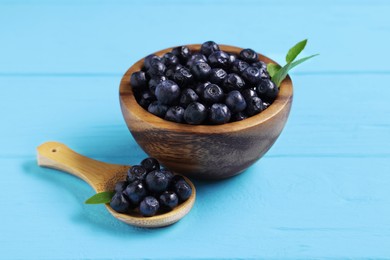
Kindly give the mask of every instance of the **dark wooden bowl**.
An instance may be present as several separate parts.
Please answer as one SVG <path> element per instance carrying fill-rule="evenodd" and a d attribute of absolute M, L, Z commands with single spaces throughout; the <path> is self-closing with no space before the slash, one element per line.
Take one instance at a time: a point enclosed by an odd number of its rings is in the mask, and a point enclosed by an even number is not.
<path fill-rule="evenodd" d="M 279 93 L 275 101 L 264 111 L 256 115 L 241 121 L 218 125 L 192 125 L 176 123 L 164 120 L 143 109 L 137 102 L 133 94 L 130 84 L 130 77 L 132 73 L 141 69 L 145 59 L 141 59 L 128 69 L 120 82 L 120 102 L 123 115 L 129 129 L 135 140 L 147 154 L 158 159 L 163 165 L 173 171 L 190 177 L 204 179 L 221 179 L 233 176 L 241 173 L 264 155 L 274 143 L 280 134 L 287 120 L 292 103 L 293 89 L 290 77 L 286 78 L 281 84 Z M 224 51 L 237 54 L 243 49 L 237 47 L 221 45 L 219 46 Z M 263 55 L 259 55 L 259 59 L 267 63 L 276 63 Z M 187 45 L 193 51 L 200 51 L 200 44 Z M 155 53 L 160 56 L 173 49 L 169 48 Z"/>

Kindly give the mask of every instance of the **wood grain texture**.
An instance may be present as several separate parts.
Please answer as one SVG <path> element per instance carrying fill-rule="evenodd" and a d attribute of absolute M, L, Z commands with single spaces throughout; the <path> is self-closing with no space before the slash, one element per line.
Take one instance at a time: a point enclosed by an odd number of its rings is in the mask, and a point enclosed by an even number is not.
<path fill-rule="evenodd" d="M 264 111 L 256 115 L 241 121 L 216 126 L 202 125 L 190 125 L 171 122 L 162 119 L 144 110 L 137 102 L 133 94 L 130 82 L 131 73 L 141 70 L 144 61 L 142 59 L 129 68 L 121 80 L 120 89 L 120 101 L 123 115 L 130 131 L 137 142 L 149 155 L 156 158 L 171 170 L 187 176 L 203 179 L 221 179 L 233 176 L 241 173 L 264 155 L 274 143 L 279 136 L 287 120 L 291 106 L 293 93 L 292 80 L 288 76 L 281 84 L 279 93 L 275 101 Z M 224 45 L 220 45 L 221 50 L 239 55 L 241 48 Z M 200 44 L 187 45 L 193 51 L 200 51 Z M 259 59 L 267 63 L 275 62 L 264 56 L 259 54 Z M 157 51 L 156 55 L 161 56 L 173 48 Z"/>
<path fill-rule="evenodd" d="M 100 162 L 81 155 L 73 151 L 63 144 L 56 142 L 47 142 L 37 147 L 37 157 L 38 165 L 64 171 L 76 176 L 84 180 L 98 192 L 114 190 L 115 183 L 126 178 L 127 171 L 131 166 L 111 164 Z M 128 224 L 140 227 L 152 228 L 168 226 L 178 221 L 189 213 L 195 201 L 196 195 L 196 191 L 192 182 L 186 178 L 186 180 L 192 188 L 192 193 L 189 199 L 178 206 L 170 212 L 146 218 L 134 213 L 134 215 L 119 213 L 114 210 L 107 204 L 105 205 L 108 211 L 116 218 Z"/>

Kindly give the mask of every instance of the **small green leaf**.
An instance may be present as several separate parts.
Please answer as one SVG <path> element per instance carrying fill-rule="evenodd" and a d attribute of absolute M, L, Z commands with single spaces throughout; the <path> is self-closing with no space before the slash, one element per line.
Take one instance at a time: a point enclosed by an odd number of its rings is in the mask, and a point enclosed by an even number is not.
<path fill-rule="evenodd" d="M 281 83 L 285 78 L 290 70 L 300 64 L 307 60 L 316 56 L 320 54 L 316 54 L 314 55 L 313 55 L 303 58 L 291 63 L 288 63 L 283 67 L 272 77 L 272 81 L 279 87 Z"/>
<path fill-rule="evenodd" d="M 85 201 L 86 204 L 103 204 L 108 203 L 112 200 L 111 199 L 115 193 L 110 191 L 104 191 L 106 192 L 101 192 L 94 195 Z"/>
<path fill-rule="evenodd" d="M 267 70 L 270 76 L 273 77 L 281 68 L 281 66 L 277 64 L 269 63 L 267 66 Z"/>
<path fill-rule="evenodd" d="M 293 61 L 301 52 L 305 47 L 307 42 L 307 39 L 303 40 L 304 41 L 299 42 L 291 48 L 288 52 L 286 56 L 286 62 L 289 63 Z"/>

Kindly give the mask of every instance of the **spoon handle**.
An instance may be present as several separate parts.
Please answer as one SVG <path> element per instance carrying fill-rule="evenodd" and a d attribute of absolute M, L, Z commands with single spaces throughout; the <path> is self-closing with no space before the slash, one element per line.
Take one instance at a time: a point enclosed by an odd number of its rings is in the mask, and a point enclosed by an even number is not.
<path fill-rule="evenodd" d="M 38 165 L 45 167 L 52 168 L 66 172 L 81 178 L 94 188 L 96 192 L 104 191 L 107 183 L 112 177 L 113 172 L 123 169 L 124 166 L 120 165 L 110 164 L 99 161 L 86 157 L 75 152 L 62 143 L 56 142 L 47 142 L 40 145 L 37 149 L 37 157 Z"/>

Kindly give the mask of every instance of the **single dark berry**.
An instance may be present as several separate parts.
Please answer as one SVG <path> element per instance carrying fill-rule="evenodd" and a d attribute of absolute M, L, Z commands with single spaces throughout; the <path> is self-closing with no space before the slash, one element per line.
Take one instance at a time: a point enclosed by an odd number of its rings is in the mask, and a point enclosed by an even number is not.
<path fill-rule="evenodd" d="M 178 204 L 178 199 L 179 201 L 177 194 L 171 191 L 166 191 L 162 193 L 159 198 L 160 206 L 163 208 L 170 210 L 174 209 Z"/>
<path fill-rule="evenodd" d="M 253 63 L 257 61 L 258 59 L 258 55 L 254 50 L 250 49 L 243 49 L 240 53 L 239 55 L 241 59 L 249 63 Z"/>
<path fill-rule="evenodd" d="M 174 82 L 170 80 L 165 80 L 167 81 L 163 81 L 157 85 L 155 92 L 156 97 L 158 101 L 162 104 L 170 105 L 175 103 L 178 99 L 180 96 L 180 89 L 178 85 Z"/>
<path fill-rule="evenodd" d="M 207 57 L 204 55 L 200 53 L 196 53 L 192 55 L 189 59 L 186 64 L 188 68 L 189 67 L 190 68 L 198 62 L 203 62 L 207 63 L 208 61 Z"/>
<path fill-rule="evenodd" d="M 264 110 L 263 103 L 263 101 L 258 97 L 252 97 L 250 101 L 247 104 L 247 106 L 246 111 L 245 111 L 248 116 L 252 116 L 259 113 L 263 110 Z"/>
<path fill-rule="evenodd" d="M 265 62 L 261 61 L 257 61 L 253 63 L 250 65 L 258 68 L 261 69 L 266 69 L 267 65 Z"/>
<path fill-rule="evenodd" d="M 241 94 L 244 98 L 247 104 L 248 103 L 249 103 L 253 96 L 254 97 L 258 97 L 256 91 L 255 91 L 252 89 L 245 89 L 241 91 Z"/>
<path fill-rule="evenodd" d="M 121 192 L 116 192 L 112 198 L 111 199 L 110 203 L 110 207 L 117 212 L 122 213 L 126 213 L 130 210 L 131 206 L 129 201 L 127 197 Z"/>
<path fill-rule="evenodd" d="M 211 84 L 210 82 L 206 82 L 204 83 L 199 83 L 195 86 L 194 90 L 198 96 L 202 96 L 204 91 L 206 87 L 207 86 Z"/>
<path fill-rule="evenodd" d="M 206 107 L 202 104 L 198 102 L 192 102 L 194 103 L 190 103 L 185 110 L 184 115 L 184 119 L 188 124 L 192 124 L 197 125 L 202 123 L 207 117 L 207 112 Z"/>
<path fill-rule="evenodd" d="M 245 85 L 245 81 L 238 75 L 234 73 L 229 73 L 224 80 L 222 85 L 226 92 L 229 92 L 233 90 L 239 90 L 243 89 Z"/>
<path fill-rule="evenodd" d="M 137 180 L 141 181 L 144 180 L 147 173 L 146 169 L 143 166 L 139 165 L 135 165 L 130 168 L 129 169 L 127 173 L 127 178 L 126 180 L 130 183 L 131 183 Z"/>
<path fill-rule="evenodd" d="M 224 81 L 227 76 L 228 75 L 224 69 L 218 68 L 213 68 L 212 70 L 211 68 L 210 76 L 209 78 L 210 82 L 218 85 L 222 85 Z"/>
<path fill-rule="evenodd" d="M 204 42 L 201 46 L 201 48 L 200 52 L 205 55 L 208 56 L 212 53 L 220 50 L 219 46 L 213 41 L 206 41 L 208 42 Z"/>
<path fill-rule="evenodd" d="M 128 197 L 130 202 L 134 205 L 138 205 L 147 195 L 147 190 L 143 182 L 137 181 L 134 182 L 129 184 L 123 192 Z"/>
<path fill-rule="evenodd" d="M 231 112 L 234 113 L 240 112 L 245 110 L 247 105 L 245 100 L 241 93 L 235 89 L 227 94 L 227 96 L 225 100 L 225 103 Z"/>
<path fill-rule="evenodd" d="M 192 189 L 190 185 L 187 182 L 183 181 L 179 181 L 181 182 L 177 182 L 174 186 L 174 190 L 175 192 L 178 196 L 181 201 L 185 201 L 190 197 L 192 193 Z"/>
<path fill-rule="evenodd" d="M 153 101 L 148 107 L 148 112 L 149 112 L 161 118 L 164 118 L 166 113 L 168 109 L 168 106 L 164 104 L 162 104 L 157 101 Z"/>
<path fill-rule="evenodd" d="M 150 157 L 141 161 L 141 166 L 145 168 L 148 173 L 155 170 L 160 170 L 160 165 L 157 159 Z"/>
<path fill-rule="evenodd" d="M 134 90 L 136 91 L 143 88 L 147 86 L 147 81 L 145 73 L 142 71 L 137 71 L 132 74 L 130 80 L 130 84 L 133 89 Z"/>
<path fill-rule="evenodd" d="M 248 63 L 239 59 L 237 59 L 232 63 L 231 70 L 231 71 L 236 73 L 240 75 L 242 75 L 242 74 L 249 65 Z"/>
<path fill-rule="evenodd" d="M 128 185 L 129 183 L 126 181 L 120 181 L 115 184 L 115 189 L 114 187 L 115 192 L 123 192 Z"/>
<path fill-rule="evenodd" d="M 231 121 L 240 121 L 245 119 L 249 117 L 244 113 L 246 112 L 239 112 L 234 114 L 233 114 L 231 118 Z"/>
<path fill-rule="evenodd" d="M 260 69 L 259 69 L 256 67 L 248 66 L 242 74 L 243 77 L 245 81 L 251 85 L 257 85 L 261 80 L 261 76 Z"/>
<path fill-rule="evenodd" d="M 169 79 L 173 80 L 173 76 L 175 72 L 184 67 L 183 65 L 179 64 L 172 66 L 168 68 L 165 72 L 165 76 Z"/>
<path fill-rule="evenodd" d="M 152 60 L 150 64 L 150 66 L 146 73 L 148 73 L 150 77 L 160 76 L 164 75 L 166 68 L 165 64 L 161 61 L 156 60 Z"/>
<path fill-rule="evenodd" d="M 186 182 L 186 181 L 183 176 L 179 175 L 174 175 L 172 179 L 171 180 L 171 186 L 173 189 L 175 185 L 179 182 Z"/>
<path fill-rule="evenodd" d="M 155 193 L 159 193 L 164 191 L 168 188 L 169 182 L 170 181 L 167 177 L 165 173 L 159 170 L 154 170 L 156 171 L 149 172 L 146 177 L 145 180 L 145 182 L 149 191 Z"/>
<path fill-rule="evenodd" d="M 209 76 L 211 71 L 211 67 L 205 62 L 201 61 L 197 61 L 191 68 L 191 71 L 192 73 L 198 80 L 203 81 L 207 80 Z"/>
<path fill-rule="evenodd" d="M 202 100 L 207 104 L 211 105 L 211 104 L 220 102 L 223 98 L 224 97 L 224 93 L 223 91 L 218 85 L 214 84 L 210 84 L 205 87 L 202 97 Z"/>
<path fill-rule="evenodd" d="M 179 59 L 181 63 L 185 63 L 191 56 L 191 50 L 186 46 L 180 46 L 172 49 L 172 53 L 179 58 Z"/>
<path fill-rule="evenodd" d="M 199 98 L 198 94 L 192 89 L 190 88 L 186 88 L 188 89 L 184 89 L 181 93 L 181 96 L 179 102 L 183 107 L 185 107 L 189 104 L 198 100 Z"/>
<path fill-rule="evenodd" d="M 149 89 L 153 95 L 154 93 L 155 95 L 155 90 L 158 84 L 168 79 L 166 78 L 168 77 L 162 76 L 155 76 L 150 79 L 148 83 Z"/>
<path fill-rule="evenodd" d="M 146 110 L 148 110 L 148 108 L 152 101 L 148 100 L 147 100 L 140 98 L 141 99 L 137 100 L 140 106 L 144 108 Z"/>
<path fill-rule="evenodd" d="M 183 107 L 177 106 L 173 106 L 168 109 L 164 119 L 170 121 L 174 122 L 181 123 L 184 121 L 184 111 L 185 111 Z"/>
<path fill-rule="evenodd" d="M 259 97 L 260 97 L 265 101 L 272 103 L 275 99 L 277 96 L 279 92 L 279 89 L 273 81 L 268 79 L 264 79 L 260 81 L 256 88 L 256 91 Z"/>
<path fill-rule="evenodd" d="M 226 68 L 230 67 L 230 58 L 228 53 L 221 51 L 216 51 L 212 53 L 211 53 L 209 57 L 209 64 L 212 66 L 210 67 Z"/>
<path fill-rule="evenodd" d="M 141 95 L 141 99 L 147 100 L 147 101 L 151 102 L 156 100 L 156 98 L 154 94 L 149 90 L 146 90 L 142 92 Z"/>
<path fill-rule="evenodd" d="M 263 105 L 264 109 L 268 108 L 270 105 L 271 104 L 267 102 L 263 102 Z"/>
<path fill-rule="evenodd" d="M 194 78 L 191 72 L 188 68 L 183 67 L 176 71 L 173 75 L 173 79 L 180 87 L 184 87 L 188 85 L 192 82 Z"/>
<path fill-rule="evenodd" d="M 157 61 L 161 62 L 162 61 L 161 58 L 154 54 L 151 54 L 146 57 L 145 56 L 144 62 L 144 66 L 146 70 L 149 70 L 151 66 L 152 63 Z"/>
<path fill-rule="evenodd" d="M 215 103 L 210 108 L 209 116 L 209 120 L 211 124 L 223 124 L 229 122 L 231 117 L 231 113 L 229 109 L 225 104 Z"/>
<path fill-rule="evenodd" d="M 229 54 L 229 62 L 231 66 L 236 60 L 237 58 L 237 56 L 233 54 Z"/>
<path fill-rule="evenodd" d="M 149 217 L 154 216 L 157 212 L 159 208 L 159 204 L 158 200 L 154 197 L 150 196 L 146 196 L 141 202 L 139 208 L 140 214 L 145 217 Z"/>
<path fill-rule="evenodd" d="M 176 57 L 173 53 L 169 52 L 167 53 L 165 53 L 162 58 L 162 61 L 168 69 L 169 67 L 174 66 L 180 63 L 180 62 L 177 56 Z"/>

